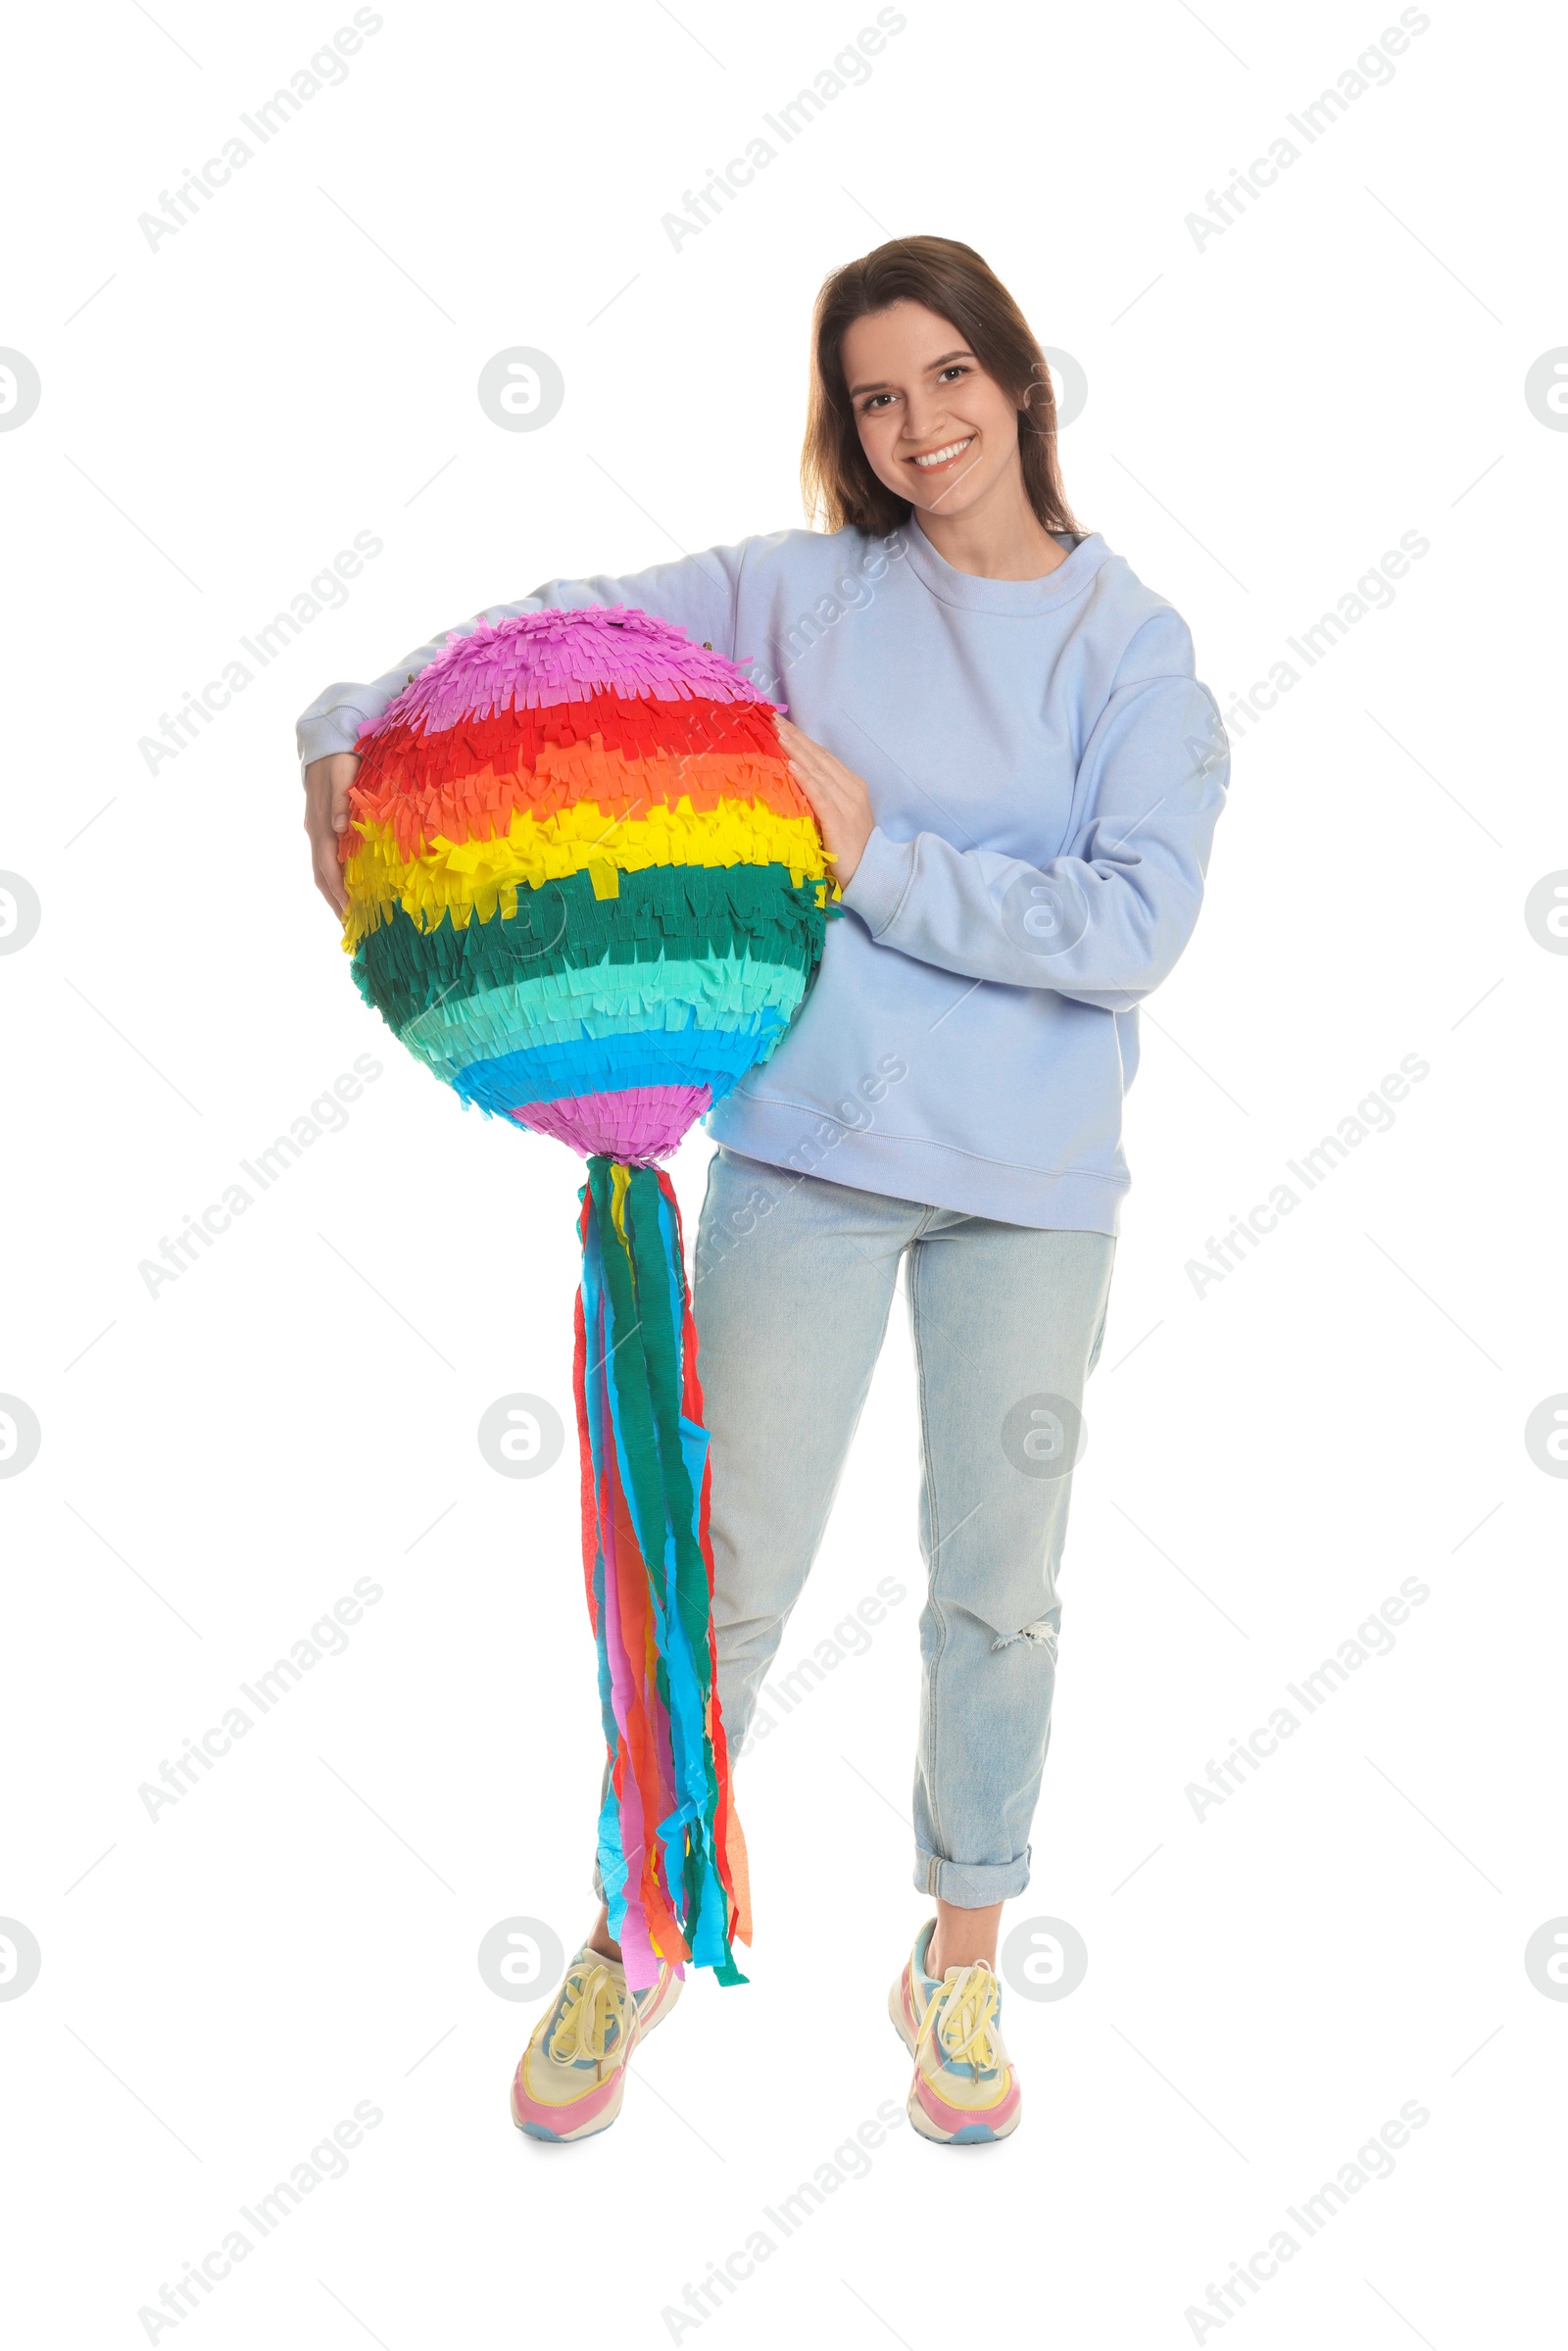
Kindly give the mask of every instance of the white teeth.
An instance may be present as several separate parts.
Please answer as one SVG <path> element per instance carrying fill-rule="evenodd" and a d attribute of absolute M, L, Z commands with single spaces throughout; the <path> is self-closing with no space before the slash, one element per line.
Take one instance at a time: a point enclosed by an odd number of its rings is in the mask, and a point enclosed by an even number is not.
<path fill-rule="evenodd" d="M 921 467 L 931 467 L 949 461 L 967 447 L 974 436 L 966 437 L 933 453 L 927 453 L 916 457 L 911 461 Z"/>

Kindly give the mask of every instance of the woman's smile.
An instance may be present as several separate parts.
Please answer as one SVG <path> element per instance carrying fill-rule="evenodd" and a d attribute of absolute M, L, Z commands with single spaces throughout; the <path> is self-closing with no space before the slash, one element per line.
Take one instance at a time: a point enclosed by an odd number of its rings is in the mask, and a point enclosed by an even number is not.
<path fill-rule="evenodd" d="M 931 452 L 916 454 L 906 460 L 924 474 L 936 473 L 947 469 L 965 454 L 977 436 L 972 432 L 958 439 L 950 441 Z"/>

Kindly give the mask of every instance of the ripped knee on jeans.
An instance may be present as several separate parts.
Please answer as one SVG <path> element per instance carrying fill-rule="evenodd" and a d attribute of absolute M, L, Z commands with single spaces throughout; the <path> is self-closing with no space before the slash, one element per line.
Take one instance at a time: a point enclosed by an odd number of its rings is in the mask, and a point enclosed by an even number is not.
<path fill-rule="evenodd" d="M 1009 1633 L 999 1633 L 993 1642 L 993 1652 L 1022 1641 L 1032 1646 L 1044 1646 L 1054 1663 L 1057 1653 L 1059 1612 L 1053 1612 Z"/>

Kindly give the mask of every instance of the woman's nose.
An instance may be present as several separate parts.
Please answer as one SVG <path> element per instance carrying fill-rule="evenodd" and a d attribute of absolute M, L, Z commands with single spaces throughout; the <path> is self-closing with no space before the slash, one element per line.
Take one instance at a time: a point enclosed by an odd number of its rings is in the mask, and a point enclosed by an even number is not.
<path fill-rule="evenodd" d="M 905 437 L 912 441 L 925 442 L 943 421 L 945 415 L 940 402 L 927 396 L 912 397 L 906 404 Z"/>

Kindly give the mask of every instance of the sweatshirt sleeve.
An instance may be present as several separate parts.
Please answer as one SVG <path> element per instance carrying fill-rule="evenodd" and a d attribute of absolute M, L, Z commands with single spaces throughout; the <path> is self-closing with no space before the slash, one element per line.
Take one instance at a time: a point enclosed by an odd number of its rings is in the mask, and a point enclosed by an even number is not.
<path fill-rule="evenodd" d="M 1050 991 L 1113 1012 L 1132 1007 L 1170 974 L 1197 922 L 1214 826 L 1225 800 L 1230 753 L 1216 704 L 1188 666 L 1172 672 L 1169 656 L 1191 640 L 1173 612 L 1142 630 L 1117 670 L 1117 681 L 1084 747 L 1064 852 L 1039 867 L 993 851 L 961 850 L 930 831 L 900 842 L 876 825 L 843 896 L 843 904 L 866 923 L 876 941 L 928 963 L 977 979 Z M 1168 663 L 1163 673 L 1147 674 L 1151 657 Z"/>
<path fill-rule="evenodd" d="M 296 722 L 301 771 L 313 761 L 335 753 L 352 752 L 364 727 L 378 717 L 409 682 L 443 651 L 449 636 L 471 634 L 476 627 L 540 610 L 628 606 L 642 609 L 683 628 L 691 638 L 734 660 L 738 587 L 748 544 L 743 542 L 659 564 L 631 576 L 553 580 L 514 602 L 492 606 L 404 655 L 387 672 L 368 683 L 338 682 L 325 687 Z"/>

